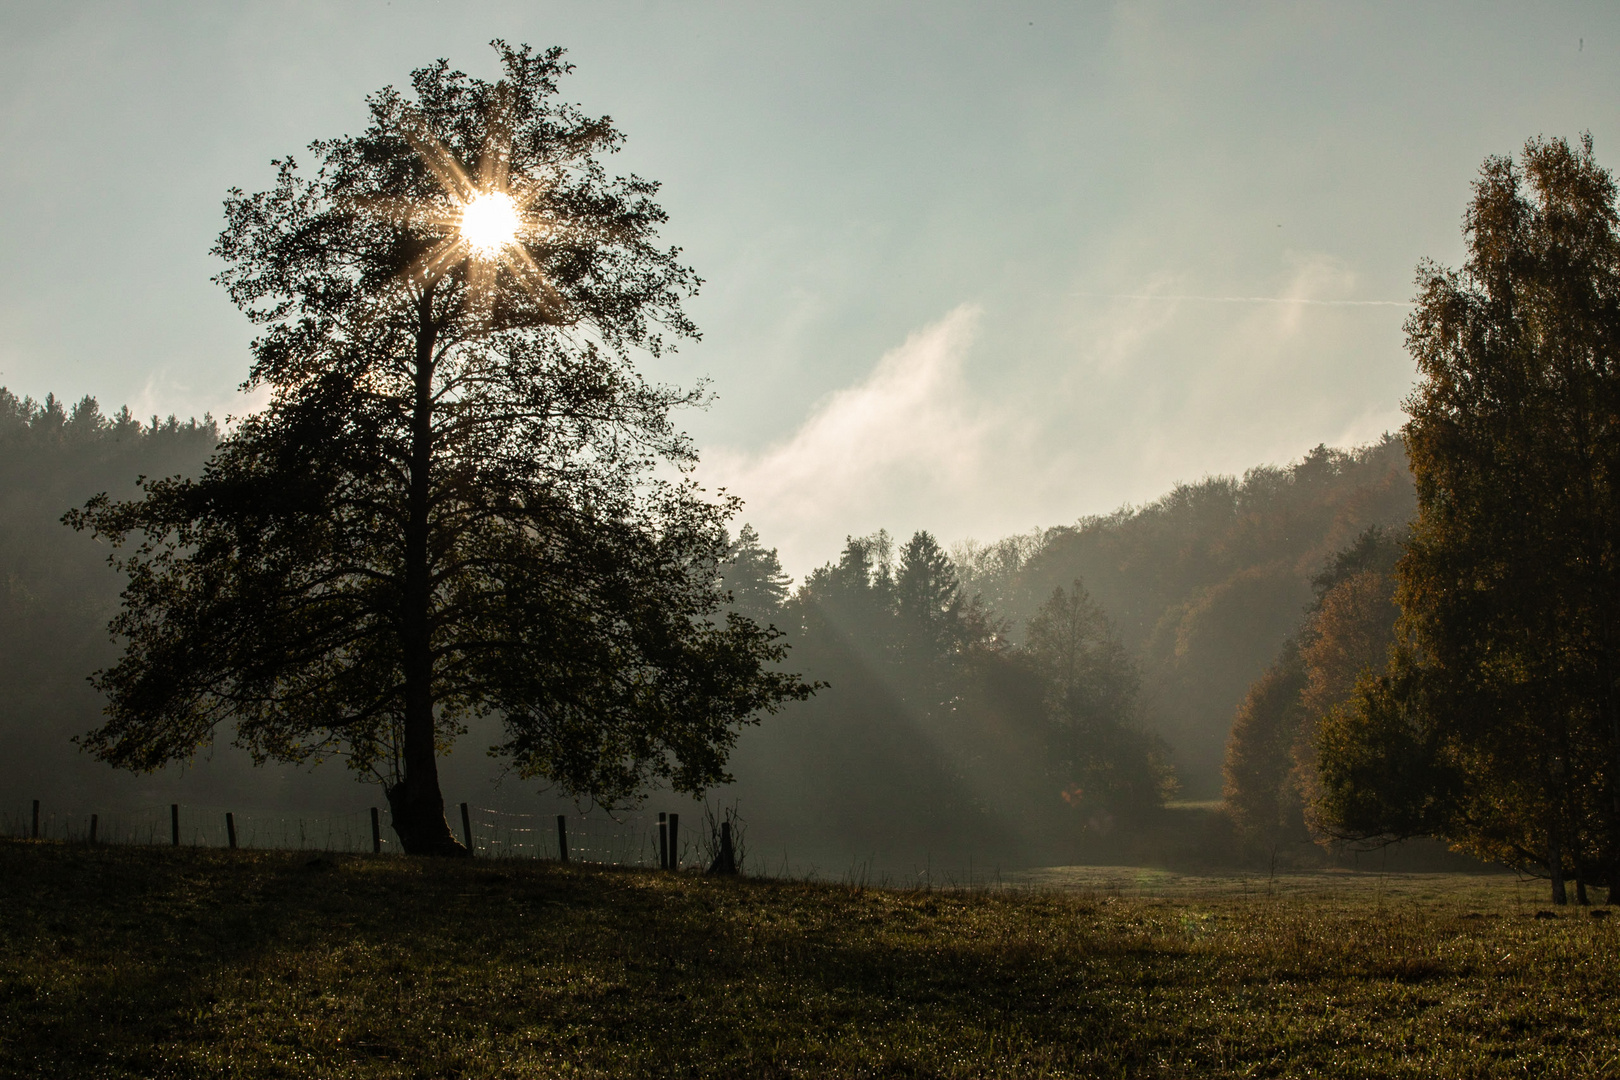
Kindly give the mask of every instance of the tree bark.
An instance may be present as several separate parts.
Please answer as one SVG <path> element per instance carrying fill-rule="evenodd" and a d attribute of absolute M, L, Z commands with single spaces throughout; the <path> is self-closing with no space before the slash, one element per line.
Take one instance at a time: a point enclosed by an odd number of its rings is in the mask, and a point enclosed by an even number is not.
<path fill-rule="evenodd" d="M 438 779 L 432 656 L 432 586 L 429 548 L 432 456 L 433 358 L 436 332 L 431 313 L 432 290 L 427 288 L 419 302 L 421 326 L 416 343 L 407 522 L 404 540 L 405 580 L 400 626 L 405 688 L 402 759 L 402 774 L 398 782 L 387 789 L 393 826 L 406 854 L 465 856 L 469 852 L 457 841 L 444 814 L 444 802 Z"/>

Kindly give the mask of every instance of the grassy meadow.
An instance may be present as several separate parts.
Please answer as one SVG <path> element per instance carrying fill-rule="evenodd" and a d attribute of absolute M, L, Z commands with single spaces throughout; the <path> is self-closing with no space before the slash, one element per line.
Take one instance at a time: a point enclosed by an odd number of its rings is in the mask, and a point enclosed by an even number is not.
<path fill-rule="evenodd" d="M 8 1077 L 1187 1077 L 1191 1076 L 1612 1077 L 1620 1072 L 1620 922 L 1573 906 L 1543 918 L 1543 886 L 1504 876 L 1343 874 L 1192 878 L 1121 868 L 1051 870 L 999 888 L 915 890 L 756 879 L 733 880 L 527 862 L 463 862 L 0 841 L 0 1075 Z"/>

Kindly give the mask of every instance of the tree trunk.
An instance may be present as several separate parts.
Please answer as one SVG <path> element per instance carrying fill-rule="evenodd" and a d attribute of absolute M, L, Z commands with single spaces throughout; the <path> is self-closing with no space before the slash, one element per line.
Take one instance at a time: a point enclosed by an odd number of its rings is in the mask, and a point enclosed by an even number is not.
<path fill-rule="evenodd" d="M 405 691 L 401 779 L 387 790 L 394 828 L 406 854 L 466 856 L 468 851 L 455 837 L 444 815 L 444 802 L 438 779 L 433 682 L 432 629 L 432 571 L 429 554 L 432 453 L 432 406 L 433 354 L 436 332 L 431 316 L 431 292 L 428 288 L 418 304 L 422 328 L 417 337 L 407 520 L 405 536 L 405 583 L 400 622 Z"/>
<path fill-rule="evenodd" d="M 1548 855 L 1548 865 L 1551 882 L 1551 898 L 1554 905 L 1561 906 L 1567 904 L 1568 900 L 1562 861 L 1562 850 L 1556 828 L 1549 829 L 1547 845 Z"/>

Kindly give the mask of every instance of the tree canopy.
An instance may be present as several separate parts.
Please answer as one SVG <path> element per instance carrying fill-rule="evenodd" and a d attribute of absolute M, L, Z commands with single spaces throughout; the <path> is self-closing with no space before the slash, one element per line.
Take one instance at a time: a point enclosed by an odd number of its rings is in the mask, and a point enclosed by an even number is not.
<path fill-rule="evenodd" d="M 1343 834 L 1362 838 L 1432 832 L 1483 856 L 1547 874 L 1561 903 L 1566 875 L 1620 887 L 1620 469 L 1620 244 L 1614 179 L 1595 159 L 1589 137 L 1576 148 L 1561 140 L 1530 140 L 1519 160 L 1493 156 L 1484 163 L 1465 220 L 1468 260 L 1456 271 L 1426 263 L 1419 269 L 1419 299 L 1406 331 L 1422 379 L 1409 400 L 1405 437 L 1417 485 L 1418 515 L 1398 570 L 1399 650 L 1385 675 L 1368 679 L 1322 731 L 1323 816 Z"/>
<path fill-rule="evenodd" d="M 374 94 L 363 134 L 311 143 L 312 172 L 285 157 L 268 192 L 231 191 L 215 253 L 227 264 L 217 280 L 260 330 L 245 388 L 268 388 L 271 402 L 226 436 L 200 478 L 150 480 L 140 501 L 94 500 L 70 520 L 114 541 L 129 584 L 113 628 L 126 644 L 123 660 L 98 675 L 108 718 L 85 742 L 111 763 L 144 770 L 196 753 L 223 723 L 259 759 L 303 760 L 335 754 L 385 784 L 395 829 L 408 852 L 458 852 L 444 818 L 436 762 L 475 716 L 498 716 L 505 736 L 495 748 L 520 774 L 605 803 L 627 800 L 656 780 L 694 793 L 721 780 L 737 728 L 810 689 L 780 668 L 779 636 L 736 610 L 722 616 L 718 574 L 736 501 L 709 499 L 686 478 L 696 452 L 670 415 L 705 394 L 646 382 L 634 364 L 697 335 L 681 304 L 699 282 L 656 235 L 665 218 L 651 180 L 609 176 L 603 162 L 624 140 L 611 124 L 558 100 L 563 53 L 496 45 L 504 77 L 491 84 L 438 64 L 412 72 L 410 97 L 390 88 Z M 660 462 L 675 467 L 676 480 L 651 479 Z"/>

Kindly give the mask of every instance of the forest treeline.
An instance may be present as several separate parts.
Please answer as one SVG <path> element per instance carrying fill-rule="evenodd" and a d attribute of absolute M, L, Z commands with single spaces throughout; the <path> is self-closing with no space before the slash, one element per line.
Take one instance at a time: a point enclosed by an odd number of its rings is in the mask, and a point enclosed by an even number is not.
<path fill-rule="evenodd" d="M 966 543 L 949 552 L 927 531 L 898 542 L 885 533 L 856 538 L 795 587 L 754 529 L 743 527 L 722 577 L 736 609 L 788 632 L 790 668 L 824 684 L 814 698 L 743 734 L 725 798 L 738 800 L 764 852 L 781 843 L 792 861 L 960 862 L 970 857 L 1012 862 L 1072 858 L 1120 848 L 1169 798 L 1214 798 L 1231 719 L 1246 689 L 1308 617 L 1314 580 L 1369 527 L 1397 528 L 1411 512 L 1412 489 L 1397 439 L 1353 450 L 1317 449 L 1297 463 L 1183 485 L 1150 504 L 988 544 Z M 107 547 L 61 525 L 62 514 L 100 491 L 130 492 L 137 477 L 195 473 L 219 439 L 214 423 L 105 416 L 94 400 L 35 402 L 0 390 L 0 566 L 4 566 L 4 737 L 19 750 L 0 765 L 7 788 L 69 801 L 174 782 L 176 770 L 132 779 L 91 760 L 68 741 L 98 723 L 100 702 L 85 677 L 117 657 L 105 625 L 116 609 L 122 580 L 106 566 Z M 256 772 L 224 750 L 192 769 L 188 784 L 260 806 L 288 798 L 285 771 Z M 308 772 L 296 797 L 309 798 L 310 781 L 352 802 L 342 769 Z M 479 775 L 477 732 L 446 763 Z M 523 794 L 508 782 L 499 798 L 520 807 Z"/>
<path fill-rule="evenodd" d="M 1411 518 L 1416 501 L 1401 439 L 1387 435 L 1372 445 L 1344 450 L 1319 446 L 1293 465 L 1252 467 L 1242 477 L 1218 476 L 1178 486 L 1155 502 L 988 544 L 963 544 L 957 553 L 967 594 L 979 596 L 1017 629 L 1053 588 L 1079 578 L 1111 619 L 1123 644 L 1140 665 L 1148 712 L 1173 748 L 1186 799 L 1206 800 L 1220 797 L 1222 763 L 1234 711 L 1252 682 L 1266 669 L 1285 640 L 1297 632 L 1313 599 L 1313 580 L 1368 528 L 1398 529 Z"/>
<path fill-rule="evenodd" d="M 0 689 L 0 734 L 9 750 L 0 757 L 0 782 L 18 798 L 30 788 L 68 802 L 113 784 L 107 768 L 82 756 L 68 740 L 97 723 L 101 704 L 85 678 L 117 657 L 105 627 L 116 609 L 123 580 L 106 564 L 107 547 L 62 525 L 62 514 L 98 493 L 133 494 L 137 477 L 195 473 L 220 439 L 213 420 L 136 419 L 125 406 L 109 417 L 90 396 L 70 406 L 50 394 L 41 402 L 0 389 Z"/>
<path fill-rule="evenodd" d="M 1396 536 L 1412 512 L 1415 497 L 1400 441 L 1390 437 L 1350 451 L 1318 447 L 1298 463 L 1181 485 L 1154 503 L 986 544 L 960 543 L 947 559 L 926 531 L 898 545 L 885 533 L 850 539 L 841 554 L 792 590 L 751 530 L 743 535 L 728 583 L 755 616 L 788 629 L 794 667 L 829 684 L 781 721 L 746 733 L 737 753 L 737 792 L 759 821 L 830 861 L 855 852 L 874 859 L 958 855 L 1026 861 L 1143 857 L 1140 835 L 1164 823 L 1157 810 L 1172 793 L 1179 802 L 1219 799 L 1232 719 L 1250 686 L 1315 615 L 1324 583 L 1373 538 Z M 1053 645 L 1056 626 L 1069 645 Z"/>

